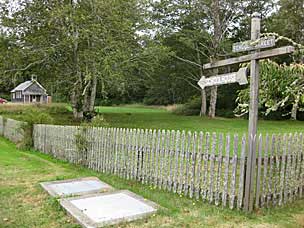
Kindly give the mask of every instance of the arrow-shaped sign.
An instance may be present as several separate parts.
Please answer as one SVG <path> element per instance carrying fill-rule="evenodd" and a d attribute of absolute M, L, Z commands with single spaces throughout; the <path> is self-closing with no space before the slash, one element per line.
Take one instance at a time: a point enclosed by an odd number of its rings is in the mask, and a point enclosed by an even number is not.
<path fill-rule="evenodd" d="M 198 84 L 202 89 L 206 88 L 204 87 L 220 85 L 232 83 L 238 83 L 241 85 L 247 84 L 248 83 L 247 78 L 247 67 L 243 67 L 245 68 L 240 68 L 238 72 L 236 72 L 220 75 L 215 76 L 207 78 L 203 76 L 199 81 Z"/>

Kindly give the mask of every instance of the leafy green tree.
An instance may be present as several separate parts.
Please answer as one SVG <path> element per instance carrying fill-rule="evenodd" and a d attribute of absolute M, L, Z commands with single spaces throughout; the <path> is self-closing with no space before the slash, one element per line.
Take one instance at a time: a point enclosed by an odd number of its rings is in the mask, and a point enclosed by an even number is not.
<path fill-rule="evenodd" d="M 297 120 L 297 111 L 304 111 L 304 64 L 280 65 L 269 60 L 261 62 L 260 71 L 261 77 L 259 101 L 259 105 L 261 110 L 265 110 L 264 114 L 267 115 L 272 112 L 281 111 L 285 115 L 291 115 L 291 119 Z M 248 113 L 249 101 L 249 88 L 239 91 L 237 100 L 238 106 L 235 111 L 238 115 L 242 115 Z"/>

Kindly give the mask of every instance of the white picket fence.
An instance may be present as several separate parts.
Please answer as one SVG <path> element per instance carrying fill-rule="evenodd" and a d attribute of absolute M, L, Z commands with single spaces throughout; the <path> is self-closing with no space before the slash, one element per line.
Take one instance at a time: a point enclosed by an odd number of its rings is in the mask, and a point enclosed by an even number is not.
<path fill-rule="evenodd" d="M 179 131 L 108 128 L 88 128 L 69 126 L 35 125 L 33 134 L 35 149 L 75 164 L 80 164 L 97 171 L 117 175 L 128 180 L 135 180 L 148 185 L 199 200 L 203 200 L 216 205 L 221 205 L 225 207 L 242 209 L 244 202 L 244 190 L 247 154 L 247 136 L 215 134 Z M 261 136 L 257 139 L 258 146 L 255 177 L 256 179 L 254 196 L 256 208 L 275 206 L 286 204 L 302 197 L 304 181 L 303 140 L 302 134 L 283 135 Z"/>

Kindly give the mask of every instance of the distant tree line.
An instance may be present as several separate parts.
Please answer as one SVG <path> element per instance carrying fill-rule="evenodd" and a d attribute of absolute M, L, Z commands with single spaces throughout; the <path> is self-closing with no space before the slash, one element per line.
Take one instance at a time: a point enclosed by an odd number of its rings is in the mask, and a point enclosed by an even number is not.
<path fill-rule="evenodd" d="M 233 114 L 233 110 L 242 111 L 240 104 L 245 104 L 248 86 L 234 85 L 217 87 L 201 90 L 196 84 L 202 75 L 208 76 L 236 70 L 238 66 L 207 72 L 202 71 L 202 64 L 231 56 L 232 43 L 250 39 L 250 18 L 253 12 L 259 12 L 262 17 L 262 33 L 272 32 L 287 37 L 300 46 L 304 44 L 304 8 L 302 0 L 280 0 L 276 2 L 269 0 L 238 1 L 230 0 L 163 0 L 159 1 L 143 0 L 60 0 L 56 1 L 46 0 L 19 1 L 15 4 L 6 0 L 0 3 L 0 95 L 8 96 L 10 90 L 19 83 L 30 78 L 34 73 L 56 101 L 68 102 L 72 105 L 75 118 L 81 118 L 94 110 L 94 106 L 141 102 L 153 105 L 165 105 L 190 102 L 194 108 L 192 114 L 209 115 L 209 116 Z M 295 112 L 295 102 L 297 112 L 301 112 L 303 107 L 303 94 L 297 93 L 299 98 L 289 102 L 281 102 L 278 108 L 268 107 L 269 102 L 261 102 L 261 108 L 266 113 L 283 111 L 289 115 Z M 297 55 L 275 58 L 276 63 L 288 66 L 292 63 L 303 64 L 303 54 L 299 51 Z M 271 103 L 276 104 L 285 96 L 272 93 Z M 277 45 L 287 44 L 286 39 L 282 39 Z M 296 87 L 289 86 L 289 90 L 296 90 Z M 296 74 L 303 78 L 299 69 Z M 275 75 L 280 71 L 272 71 Z"/>

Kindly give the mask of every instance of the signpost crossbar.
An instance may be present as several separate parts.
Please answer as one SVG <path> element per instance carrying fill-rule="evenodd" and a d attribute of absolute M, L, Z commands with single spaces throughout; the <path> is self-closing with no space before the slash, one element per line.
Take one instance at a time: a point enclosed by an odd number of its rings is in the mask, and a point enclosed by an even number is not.
<path fill-rule="evenodd" d="M 265 51 L 259 52 L 254 53 L 233 58 L 222 60 L 212 63 L 205 64 L 203 65 L 203 69 L 207 70 L 208 69 L 216 68 L 229 65 L 246 62 L 248 62 L 252 60 L 256 60 L 263 59 L 280 55 L 293 53 L 295 50 L 296 49 L 292 46 L 285 46 L 283 47 L 277 48 Z"/>

